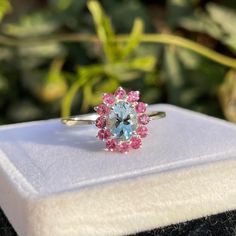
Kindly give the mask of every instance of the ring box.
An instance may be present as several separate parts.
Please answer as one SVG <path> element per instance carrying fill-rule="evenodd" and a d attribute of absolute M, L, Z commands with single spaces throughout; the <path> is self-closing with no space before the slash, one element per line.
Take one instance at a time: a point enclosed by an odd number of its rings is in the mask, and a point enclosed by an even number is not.
<path fill-rule="evenodd" d="M 228 122 L 170 105 L 161 104 L 151 106 L 150 110 L 166 111 L 166 118 L 150 122 L 149 126 L 149 134 L 143 141 L 143 147 L 139 150 L 133 150 L 126 154 L 108 152 L 104 151 L 104 143 L 96 139 L 97 127 L 89 126 L 66 127 L 62 125 L 58 119 L 2 126 L 0 130 L 0 205 L 19 236 L 53 236 L 102 235 L 126 235 L 152 229 L 230 210 L 236 209 L 236 126 Z"/>

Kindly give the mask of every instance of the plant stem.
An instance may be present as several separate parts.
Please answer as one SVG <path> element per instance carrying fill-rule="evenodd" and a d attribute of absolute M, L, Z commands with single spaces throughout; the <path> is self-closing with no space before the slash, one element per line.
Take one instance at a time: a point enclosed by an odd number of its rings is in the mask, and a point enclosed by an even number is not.
<path fill-rule="evenodd" d="M 229 67 L 236 68 L 236 59 L 231 57 L 226 56 L 213 50 L 188 39 L 183 38 L 178 36 L 162 34 L 156 35 L 151 34 L 147 34 L 142 37 L 141 41 L 144 42 L 148 43 L 152 42 L 166 44 L 170 44 L 185 48 L 195 52 L 209 59 L 218 63 Z"/>
<path fill-rule="evenodd" d="M 211 60 L 223 65 L 236 69 L 236 59 L 226 56 L 206 47 L 188 39 L 183 38 L 179 36 L 172 35 L 166 34 L 143 34 L 140 40 L 143 43 L 156 43 L 174 45 L 191 50 Z M 60 35 L 57 35 L 45 38 L 30 38 L 24 39 L 12 38 L 4 36 L 0 36 L 0 44 L 8 46 L 31 46 L 53 42 L 91 42 L 98 43 L 99 39 L 95 36 L 90 35 L 74 34 L 64 34 Z M 129 39 L 129 35 L 117 35 L 115 40 L 121 42 L 125 42 Z"/>

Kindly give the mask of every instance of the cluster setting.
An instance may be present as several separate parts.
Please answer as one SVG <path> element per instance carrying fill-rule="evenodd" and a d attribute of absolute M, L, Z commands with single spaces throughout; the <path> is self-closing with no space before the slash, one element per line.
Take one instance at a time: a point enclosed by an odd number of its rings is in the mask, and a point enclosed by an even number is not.
<path fill-rule="evenodd" d="M 142 138 L 146 137 L 148 133 L 148 130 L 146 126 L 149 122 L 150 118 L 146 112 L 147 108 L 147 104 L 139 101 L 140 95 L 140 91 L 131 91 L 127 93 L 122 87 L 119 87 L 114 94 L 110 93 L 103 94 L 103 102 L 95 108 L 95 110 L 99 116 L 96 120 L 96 125 L 99 129 L 97 137 L 101 140 L 106 142 L 106 146 L 107 150 L 111 151 L 115 151 L 123 153 L 127 153 L 131 149 L 139 149 L 142 144 Z"/>

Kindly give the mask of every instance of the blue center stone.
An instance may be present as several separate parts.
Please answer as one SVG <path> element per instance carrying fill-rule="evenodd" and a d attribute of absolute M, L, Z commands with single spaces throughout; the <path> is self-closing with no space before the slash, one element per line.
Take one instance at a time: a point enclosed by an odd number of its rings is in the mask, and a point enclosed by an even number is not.
<path fill-rule="evenodd" d="M 137 114 L 134 108 L 128 103 L 124 101 L 120 101 L 115 104 L 113 108 L 110 112 L 108 118 L 107 125 L 111 132 L 117 140 L 122 141 L 126 141 L 131 139 L 133 133 L 136 129 L 138 125 Z"/>

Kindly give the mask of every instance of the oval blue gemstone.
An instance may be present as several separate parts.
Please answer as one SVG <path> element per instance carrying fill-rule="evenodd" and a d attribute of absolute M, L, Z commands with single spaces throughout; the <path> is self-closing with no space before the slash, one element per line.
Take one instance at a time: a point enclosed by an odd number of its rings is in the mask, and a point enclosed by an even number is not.
<path fill-rule="evenodd" d="M 113 108 L 110 112 L 108 118 L 107 125 L 110 130 L 110 131 L 114 136 L 117 139 L 122 141 L 126 141 L 131 139 L 133 133 L 136 129 L 138 125 L 138 123 L 137 114 L 134 108 L 128 103 L 124 101 L 120 101 L 115 104 Z"/>

